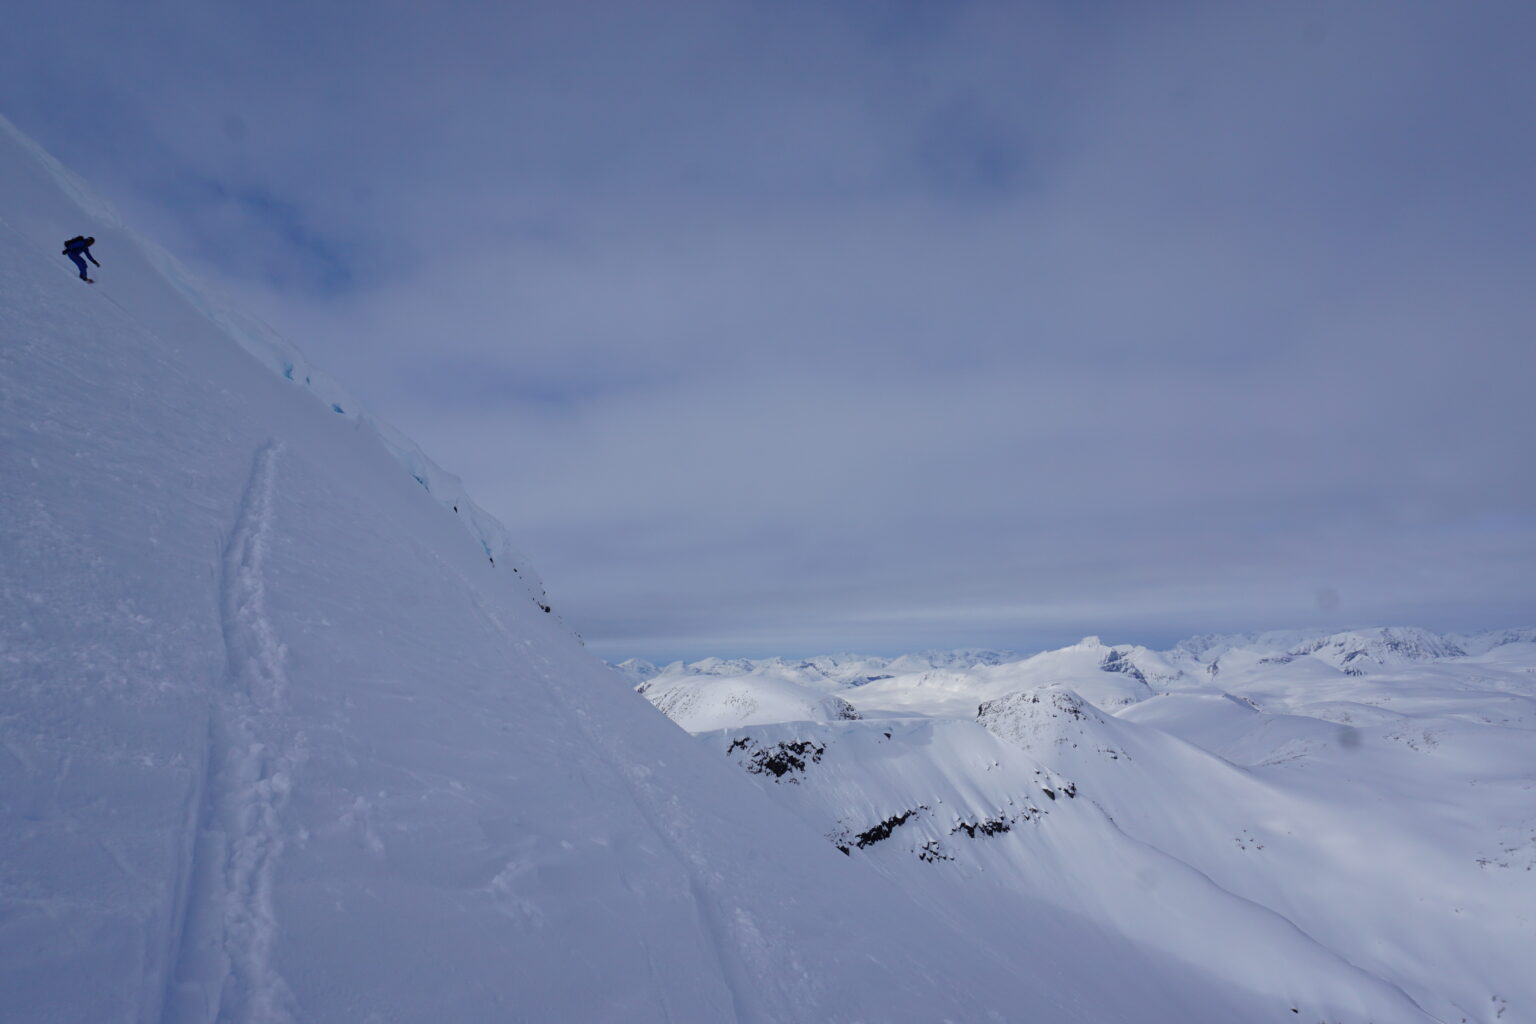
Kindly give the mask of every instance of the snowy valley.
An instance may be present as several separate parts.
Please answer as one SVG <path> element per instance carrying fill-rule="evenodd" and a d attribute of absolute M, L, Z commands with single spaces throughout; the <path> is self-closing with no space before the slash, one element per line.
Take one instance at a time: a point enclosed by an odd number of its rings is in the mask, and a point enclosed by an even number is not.
<path fill-rule="evenodd" d="M 1411 630 L 1200 638 L 1163 653 L 1094 640 L 1025 658 L 999 651 L 608 667 L 581 647 L 502 528 L 408 440 L 371 417 L 275 333 L 216 297 L 68 171 L 0 119 L 0 845 L 0 1020 L 23 1022 L 888 1022 L 1508 1022 L 1536 1020 L 1536 980 L 1529 973 L 1536 900 L 1536 630 L 1452 637 Z M 85 286 L 58 254 L 58 241 L 83 231 L 100 239 L 99 283 Z"/>

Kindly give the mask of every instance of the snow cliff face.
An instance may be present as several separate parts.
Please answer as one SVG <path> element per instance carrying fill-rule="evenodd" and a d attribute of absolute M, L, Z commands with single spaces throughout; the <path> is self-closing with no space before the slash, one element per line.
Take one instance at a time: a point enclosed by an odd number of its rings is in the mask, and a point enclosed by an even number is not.
<path fill-rule="evenodd" d="M 163 252 L 133 235 L 88 188 L 0 121 L 0 730 L 0 1016 L 20 1021 L 778 1021 L 1084 1019 L 1047 977 L 1004 956 L 845 857 L 727 761 L 688 739 L 560 626 L 503 531 L 407 441 L 372 420 L 279 338 L 211 296 Z M 86 286 L 58 254 L 62 238 L 95 234 L 100 283 Z"/>
<path fill-rule="evenodd" d="M 860 711 L 860 720 L 735 724 L 695 730 L 700 744 L 726 758 L 816 829 L 847 858 L 894 880 L 919 900 L 1043 964 L 1113 955 L 1125 969 L 1110 994 L 1190 1020 L 1262 1020 L 1277 1015 L 1327 1021 L 1466 1020 L 1487 1023 L 1536 1015 L 1522 937 L 1536 921 L 1529 873 L 1536 868 L 1536 743 L 1536 648 L 1525 629 L 1455 638 L 1395 627 L 1312 637 L 1286 633 L 1204 639 L 1161 653 L 1089 639 L 1059 651 L 961 670 L 930 668 L 834 691 Z M 668 669 L 650 683 L 707 691 L 723 681 Z M 743 687 L 779 678 L 762 663 L 729 685 Z M 1136 1017 L 1129 1005 L 1097 1005 L 1098 1018 Z M 1192 970 L 1221 980 L 1213 986 L 1187 977 Z"/>

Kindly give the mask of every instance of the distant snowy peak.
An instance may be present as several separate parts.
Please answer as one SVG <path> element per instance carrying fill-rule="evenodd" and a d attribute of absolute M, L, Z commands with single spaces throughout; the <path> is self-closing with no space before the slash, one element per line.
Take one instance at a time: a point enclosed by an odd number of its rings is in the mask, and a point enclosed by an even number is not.
<path fill-rule="evenodd" d="M 1061 684 L 1101 711 L 1114 714 L 1157 695 L 1222 685 L 1233 675 L 1257 671 L 1310 672 L 1357 677 L 1379 670 L 1483 655 L 1504 645 L 1536 643 L 1536 629 L 1509 629 L 1465 636 L 1442 634 L 1413 627 L 1380 627 L 1337 632 L 1286 631 L 1192 638 L 1163 653 L 1133 644 L 1109 644 L 1092 635 L 1073 645 L 1024 657 L 988 648 L 930 651 L 888 658 L 836 653 L 808 658 L 709 658 L 689 663 L 678 661 L 662 667 L 634 658 L 615 665 L 615 670 L 657 702 L 665 693 L 678 709 L 698 706 L 703 697 L 684 699 L 672 690 L 676 684 L 731 681 L 734 707 L 745 708 L 755 687 L 762 687 L 764 697 L 755 708 L 791 707 L 797 717 L 826 720 L 825 707 L 837 718 L 841 706 L 821 702 L 832 695 L 867 713 L 908 713 L 970 716 L 978 704 L 1012 693 Z M 798 695 L 786 706 L 781 699 L 789 692 Z"/>
<path fill-rule="evenodd" d="M 1066 686 L 1049 686 L 1038 690 L 1016 692 L 986 702 L 978 707 L 977 720 L 995 734 L 1015 741 L 1026 734 L 1058 733 L 1063 725 L 1082 723 L 1102 725 L 1106 722 L 1105 715 Z"/>
<path fill-rule="evenodd" d="M 890 659 L 884 662 L 883 668 L 892 674 L 900 674 L 918 671 L 941 669 L 967 670 L 982 666 L 995 666 L 1017 659 L 1019 654 L 1009 651 L 970 648 L 942 651 L 934 650 L 914 653 Z"/>
<path fill-rule="evenodd" d="M 1227 634 L 1202 634 L 1180 641 L 1167 654 L 1175 660 L 1187 660 L 1210 664 L 1229 652 L 1239 649 L 1265 653 L 1283 653 L 1296 647 L 1333 635 L 1333 631 L 1325 629 L 1307 630 L 1283 630 Z"/>
<path fill-rule="evenodd" d="M 717 678 L 705 676 L 687 677 L 658 677 L 638 685 L 638 692 L 684 729 L 696 732 L 770 723 L 790 722 L 854 720 L 861 717 L 851 704 L 833 694 L 818 691 L 785 679 L 758 676 Z"/>
<path fill-rule="evenodd" d="M 978 674 L 989 680 L 984 697 L 996 697 L 1011 691 L 1064 684 L 1097 707 L 1109 711 L 1145 700 L 1181 677 L 1184 673 L 1155 652 L 1133 645 L 1106 645 L 1097 637 L 1091 636 L 1072 646 L 1046 652 Z"/>
<path fill-rule="evenodd" d="M 675 661 L 660 667 L 633 657 L 612 666 L 635 684 L 657 677 L 713 676 L 718 677 L 774 676 L 826 689 L 856 686 L 892 676 L 940 670 L 968 671 L 976 668 L 1003 664 L 1020 657 L 1014 652 L 970 648 L 916 652 L 893 657 L 837 653 L 799 659 L 778 657 L 759 659 L 710 657 L 691 662 Z"/>
<path fill-rule="evenodd" d="M 638 685 L 656 676 L 660 670 L 653 663 L 635 658 L 631 658 L 611 665 L 616 671 L 630 681 L 632 685 Z"/>
<path fill-rule="evenodd" d="M 1100 671 L 1123 673 L 1142 683 L 1147 683 L 1147 676 L 1129 656 L 1127 652 L 1121 650 L 1111 649 L 1104 656 L 1099 665 Z"/>
<path fill-rule="evenodd" d="M 1171 684 L 1185 676 L 1185 672 L 1163 655 L 1144 647 L 1133 645 L 1118 645 L 1107 649 L 1099 664 L 1100 671 L 1115 673 L 1123 673 L 1155 690 Z"/>
<path fill-rule="evenodd" d="M 1113 726 L 1101 711 L 1072 690 L 1064 686 L 1049 686 L 1042 689 L 1016 692 L 986 702 L 979 706 L 976 721 L 1000 739 L 1024 750 L 1051 768 L 1069 773 L 1082 754 L 1112 761 L 1129 758 L 1112 737 Z"/>
<path fill-rule="evenodd" d="M 1466 650 L 1445 637 L 1418 628 L 1384 627 L 1375 629 L 1341 633 L 1300 645 L 1287 653 L 1288 657 L 1314 656 L 1350 675 L 1361 674 L 1370 668 L 1465 656 Z"/>
<path fill-rule="evenodd" d="M 722 676 L 733 676 L 750 674 L 758 664 L 748 659 L 722 659 L 713 657 L 704 659 L 689 666 L 690 674 Z"/>
<path fill-rule="evenodd" d="M 1483 655 L 1496 648 L 1513 644 L 1536 644 L 1536 627 L 1525 627 L 1490 631 L 1449 637 L 1469 655 Z"/>
<path fill-rule="evenodd" d="M 1536 627 L 1522 627 L 1485 631 L 1471 634 L 1439 633 L 1416 627 L 1371 627 L 1346 630 L 1290 630 L 1229 634 L 1202 634 L 1179 642 L 1166 655 L 1172 661 L 1212 664 L 1230 652 L 1241 651 L 1265 655 L 1298 657 L 1309 655 L 1328 657 L 1330 649 L 1345 654 L 1361 649 L 1374 659 L 1379 654 L 1383 663 L 1397 663 L 1481 654 L 1497 647 L 1513 643 L 1536 643 Z"/>

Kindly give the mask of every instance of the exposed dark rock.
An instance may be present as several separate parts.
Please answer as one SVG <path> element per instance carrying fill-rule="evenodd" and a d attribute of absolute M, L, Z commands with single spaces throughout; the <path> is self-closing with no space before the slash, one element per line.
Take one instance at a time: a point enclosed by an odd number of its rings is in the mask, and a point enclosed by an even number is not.
<path fill-rule="evenodd" d="M 727 757 L 739 750 L 750 752 L 742 765 L 748 772 L 773 776 L 778 781 L 798 782 L 797 778 L 789 777 L 793 773 L 804 773 L 808 763 L 819 763 L 825 751 L 825 746 L 808 741 L 785 741 L 753 750 L 754 741 L 748 737 L 739 737 L 731 742 L 727 751 Z"/>
<path fill-rule="evenodd" d="M 847 827 L 840 825 L 827 834 L 826 838 L 840 851 L 846 855 L 851 855 L 852 843 L 851 834 Z"/>
<path fill-rule="evenodd" d="M 860 720 L 862 716 L 850 703 L 838 697 L 832 696 L 827 699 L 829 708 L 833 713 L 834 720 Z"/>
<path fill-rule="evenodd" d="M 953 857 L 944 852 L 940 840 L 928 840 L 918 851 L 918 858 L 925 862 L 932 863 L 940 861 L 953 861 Z"/>
<path fill-rule="evenodd" d="M 1146 677 L 1134 664 L 1125 653 L 1112 648 L 1102 660 L 1099 667 L 1102 671 L 1126 674 L 1144 684 L 1148 684 Z"/>
<path fill-rule="evenodd" d="M 889 838 L 896 828 L 908 821 L 919 810 L 924 808 L 908 810 L 898 815 L 893 816 L 882 821 L 854 837 L 854 844 L 861 849 Z"/>
<path fill-rule="evenodd" d="M 978 835 L 989 836 L 1006 833 L 1012 830 L 1012 826 L 1005 818 L 999 817 L 973 823 L 961 821 L 951 830 L 951 834 L 963 831 L 969 837 L 974 838 Z"/>

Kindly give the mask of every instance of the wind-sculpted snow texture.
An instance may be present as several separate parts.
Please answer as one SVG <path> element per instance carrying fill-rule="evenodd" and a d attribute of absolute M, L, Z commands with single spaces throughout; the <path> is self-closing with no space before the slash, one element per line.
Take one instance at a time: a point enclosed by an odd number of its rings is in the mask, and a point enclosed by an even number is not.
<path fill-rule="evenodd" d="M 277 346 L 199 291 L 166 255 L 138 240 L 78 181 L 0 122 L 0 694 L 0 1019 L 10 1022 L 271 1022 L 1104 1020 L 1059 977 L 990 944 L 992 936 L 933 912 L 843 854 L 719 754 L 691 741 L 545 613 L 537 583 L 444 477 Z M 94 233 L 104 266 L 95 287 L 82 284 L 58 253 L 60 238 Z"/>
<path fill-rule="evenodd" d="M 880 671 L 893 660 L 849 657 L 656 668 L 646 672 L 648 692 L 739 690 L 786 677 L 848 700 L 862 716 L 856 721 L 712 723 L 697 739 L 747 771 L 851 860 L 890 878 L 952 920 L 1047 963 L 1088 931 L 1123 965 L 1113 994 L 1187 1020 L 1468 1021 L 1536 1020 L 1536 982 L 1528 970 L 1536 899 L 1536 629 L 1454 636 L 1397 628 L 1196 638 L 1164 653 L 1088 640 L 1028 658 L 907 657 L 900 672 Z M 817 752 L 782 773 L 763 773 L 755 762 L 783 749 Z M 1137 1018 L 1129 1006 L 1105 1005 L 1102 1019 Z"/>

